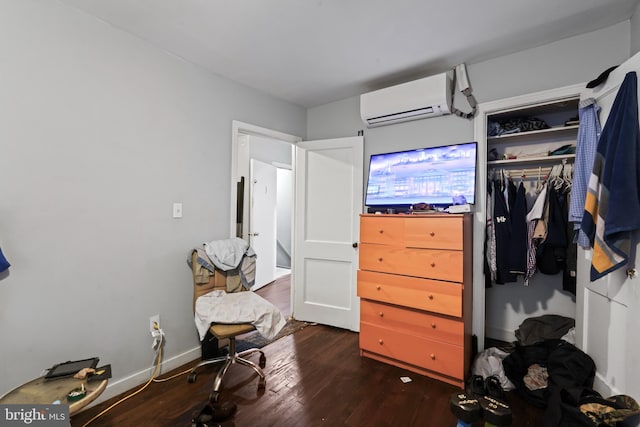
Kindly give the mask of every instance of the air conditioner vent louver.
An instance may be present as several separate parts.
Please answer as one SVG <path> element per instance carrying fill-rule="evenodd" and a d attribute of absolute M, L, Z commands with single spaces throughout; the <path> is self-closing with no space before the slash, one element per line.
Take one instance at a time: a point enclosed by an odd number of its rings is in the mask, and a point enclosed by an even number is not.
<path fill-rule="evenodd" d="M 372 127 L 442 115 L 451 113 L 451 77 L 447 72 L 437 75 L 371 92 L 361 95 L 360 100 L 361 117 L 368 127 Z"/>

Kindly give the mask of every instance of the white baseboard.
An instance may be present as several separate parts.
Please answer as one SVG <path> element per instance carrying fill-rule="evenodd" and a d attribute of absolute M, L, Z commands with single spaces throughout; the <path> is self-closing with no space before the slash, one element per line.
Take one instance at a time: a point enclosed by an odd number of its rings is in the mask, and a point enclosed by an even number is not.
<path fill-rule="evenodd" d="M 604 398 L 611 396 L 624 394 L 624 392 L 618 389 L 613 385 L 607 382 L 606 379 L 599 373 L 597 371 L 594 380 L 593 389 L 599 392 Z"/>
<path fill-rule="evenodd" d="M 149 380 L 153 368 L 150 367 L 141 371 L 137 372 L 113 382 L 110 382 L 104 392 L 93 402 L 86 407 L 89 408 L 114 397 L 133 389 L 144 384 Z M 199 346 L 177 355 L 173 357 L 162 361 L 159 375 L 177 368 L 194 360 L 201 358 L 201 347 Z M 174 381 L 181 381 L 177 377 Z M 187 382 L 186 375 L 183 380 Z"/>
<path fill-rule="evenodd" d="M 493 327 L 486 325 L 485 328 L 485 337 L 494 339 L 499 340 L 510 343 L 516 340 L 514 331 L 501 328 Z"/>

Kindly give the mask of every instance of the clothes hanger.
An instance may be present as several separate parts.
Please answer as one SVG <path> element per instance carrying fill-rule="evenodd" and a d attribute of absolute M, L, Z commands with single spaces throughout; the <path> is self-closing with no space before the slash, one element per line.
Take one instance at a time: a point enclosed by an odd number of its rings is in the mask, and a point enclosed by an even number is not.
<path fill-rule="evenodd" d="M 543 184 L 541 175 L 541 171 L 542 169 L 540 165 L 538 168 L 538 173 L 535 191 L 537 195 L 538 194 L 542 191 L 543 187 Z"/>

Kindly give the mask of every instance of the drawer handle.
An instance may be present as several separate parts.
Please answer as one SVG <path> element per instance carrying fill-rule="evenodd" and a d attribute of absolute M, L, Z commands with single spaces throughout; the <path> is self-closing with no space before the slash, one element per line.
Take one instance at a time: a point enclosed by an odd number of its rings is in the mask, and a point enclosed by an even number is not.
<path fill-rule="evenodd" d="M 383 345 L 383 340 L 381 339 L 379 339 L 379 344 L 382 345 Z"/>
<path fill-rule="evenodd" d="M 433 300 L 434 298 L 433 294 L 429 294 L 428 297 L 429 300 Z"/>
<path fill-rule="evenodd" d="M 433 262 L 430 264 L 432 268 L 433 268 L 437 265 Z"/>
<path fill-rule="evenodd" d="M 434 330 L 436 328 L 436 324 L 434 323 L 432 323 L 431 326 Z"/>
<path fill-rule="evenodd" d="M 379 312 L 379 316 L 381 317 L 384 317 L 384 313 L 382 312 L 383 311 Z"/>
<path fill-rule="evenodd" d="M 382 262 L 383 260 L 383 258 L 381 257 L 377 259 L 379 260 L 377 261 Z"/>
<path fill-rule="evenodd" d="M 436 236 L 435 235 L 435 231 L 434 233 L 433 231 L 428 234 L 432 237 Z"/>
<path fill-rule="evenodd" d="M 436 355 L 432 353 L 431 352 L 430 357 L 433 361 L 434 360 L 436 359 Z"/>
<path fill-rule="evenodd" d="M 381 290 L 381 286 L 379 285 L 377 285 L 376 288 L 378 291 Z"/>
<path fill-rule="evenodd" d="M 380 229 L 382 230 L 379 230 L 379 233 L 382 234 L 384 233 L 384 230 Z"/>

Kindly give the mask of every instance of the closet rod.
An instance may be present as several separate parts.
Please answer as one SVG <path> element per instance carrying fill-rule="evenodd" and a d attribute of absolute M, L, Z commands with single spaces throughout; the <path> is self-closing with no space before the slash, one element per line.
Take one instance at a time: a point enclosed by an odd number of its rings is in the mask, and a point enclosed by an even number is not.
<path fill-rule="evenodd" d="M 567 159 L 562 159 L 562 161 L 558 164 L 551 166 L 542 167 L 516 168 L 512 166 L 508 168 L 491 167 L 488 172 L 490 176 L 497 173 L 504 172 L 505 176 L 517 177 L 536 178 L 540 177 L 543 178 L 547 178 L 555 168 L 562 166 L 569 164 L 569 171 L 570 175 L 572 172 L 572 164 L 567 163 Z M 562 174 L 563 168 L 556 169 L 556 174 Z"/>
<path fill-rule="evenodd" d="M 541 179 L 548 177 L 553 167 L 542 167 L 540 168 L 532 168 L 518 169 L 512 168 L 508 169 L 502 168 L 491 168 L 490 173 L 496 174 L 501 172 L 499 171 L 505 171 L 505 176 L 509 176 L 512 178 L 520 178 L 524 175 L 526 179 L 537 179 L 540 174 Z"/>

